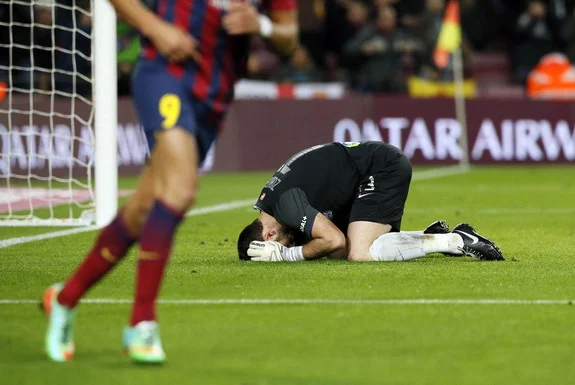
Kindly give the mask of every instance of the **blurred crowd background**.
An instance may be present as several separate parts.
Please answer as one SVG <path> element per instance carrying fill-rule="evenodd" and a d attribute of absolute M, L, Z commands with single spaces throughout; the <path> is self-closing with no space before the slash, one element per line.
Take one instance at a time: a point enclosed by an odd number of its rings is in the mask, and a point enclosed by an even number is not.
<path fill-rule="evenodd" d="M 291 58 L 283 58 L 270 50 L 263 39 L 254 39 L 248 65 L 248 78 L 293 83 L 322 82 L 344 82 L 350 90 L 360 92 L 409 93 L 409 78 L 435 82 L 452 82 L 452 68 L 438 69 L 433 62 L 433 52 L 442 23 L 446 0 L 298 0 L 301 35 L 301 45 Z M 560 52 L 573 63 L 575 59 L 575 0 L 460 0 L 465 77 L 474 81 L 479 95 L 512 97 L 523 97 L 527 78 L 541 58 L 552 52 Z M 33 87 L 39 90 L 90 94 L 91 21 L 90 0 L 37 0 L 32 2 L 0 0 L 0 80 L 23 92 Z M 130 77 L 139 53 L 139 38 L 134 30 L 120 21 L 118 26 L 119 95 L 130 95 Z"/>

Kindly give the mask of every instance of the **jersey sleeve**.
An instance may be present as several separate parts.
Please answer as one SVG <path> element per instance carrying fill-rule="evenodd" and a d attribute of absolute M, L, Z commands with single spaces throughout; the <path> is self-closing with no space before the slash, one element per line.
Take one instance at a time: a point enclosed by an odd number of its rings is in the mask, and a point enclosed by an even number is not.
<path fill-rule="evenodd" d="M 296 8 L 296 0 L 268 0 L 267 3 L 267 11 L 288 11 L 295 10 Z"/>
<path fill-rule="evenodd" d="M 311 237 L 312 230 L 316 215 L 319 214 L 317 210 L 311 206 L 305 193 L 299 188 L 291 188 L 283 193 L 279 198 L 273 209 L 273 214 L 278 222 L 292 229 L 296 229 L 310 237 Z"/>

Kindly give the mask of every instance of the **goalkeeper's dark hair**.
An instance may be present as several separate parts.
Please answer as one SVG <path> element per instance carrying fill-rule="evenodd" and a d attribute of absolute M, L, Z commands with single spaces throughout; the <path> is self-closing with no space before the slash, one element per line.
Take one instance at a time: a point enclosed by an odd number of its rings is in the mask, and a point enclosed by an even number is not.
<path fill-rule="evenodd" d="M 263 227 L 262 223 L 259 219 L 255 219 L 255 220 L 244 228 L 240 234 L 238 239 L 237 246 L 239 258 L 241 260 L 251 260 L 247 253 L 251 242 L 254 241 L 263 241 Z"/>

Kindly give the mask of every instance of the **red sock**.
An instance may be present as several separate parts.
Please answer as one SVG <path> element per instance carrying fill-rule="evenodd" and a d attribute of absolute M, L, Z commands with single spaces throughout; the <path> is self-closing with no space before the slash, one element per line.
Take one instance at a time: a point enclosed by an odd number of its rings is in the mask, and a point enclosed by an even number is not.
<path fill-rule="evenodd" d="M 93 247 L 72 277 L 66 283 L 58 297 L 58 302 L 63 305 L 71 308 L 75 307 L 82 296 L 96 283 L 101 279 L 124 257 L 131 246 L 137 240 L 126 227 L 120 212 L 111 223 L 100 232 Z"/>
<path fill-rule="evenodd" d="M 149 215 L 140 238 L 140 251 L 137 271 L 136 290 L 131 322 L 132 327 L 142 321 L 156 320 L 155 303 L 164 275 L 164 271 L 170 255 L 175 232 L 184 215 L 170 208 L 160 201 L 156 201 Z"/>

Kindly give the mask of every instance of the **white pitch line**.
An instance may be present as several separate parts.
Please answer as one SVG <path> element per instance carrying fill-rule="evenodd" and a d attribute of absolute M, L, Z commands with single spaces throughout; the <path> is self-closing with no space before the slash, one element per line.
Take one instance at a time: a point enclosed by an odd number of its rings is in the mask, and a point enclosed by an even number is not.
<path fill-rule="evenodd" d="M 513 185 L 511 184 L 481 184 L 465 185 L 465 191 L 482 192 L 515 193 L 519 192 L 536 193 L 546 192 L 553 193 L 567 193 L 571 192 L 575 189 L 575 185 L 566 187 L 560 184 L 518 184 Z M 431 191 L 436 192 L 453 191 L 453 185 L 437 184 L 425 184 L 423 185 L 418 185 L 414 186 L 414 189 L 419 189 L 423 191 Z"/>
<path fill-rule="evenodd" d="M 542 214 L 575 214 L 575 209 L 561 208 L 523 208 L 525 209 L 517 208 L 491 208 L 479 210 L 482 214 L 501 214 L 510 215 L 519 214 L 517 215 L 530 214 L 535 215 Z"/>
<path fill-rule="evenodd" d="M 36 241 L 61 237 L 86 232 L 96 230 L 97 228 L 93 226 L 88 227 L 69 229 L 36 235 L 5 239 L 6 240 L 0 240 L 0 249 L 16 245 L 28 243 Z M 226 211 L 248 206 L 254 204 L 255 200 L 253 198 L 249 200 L 239 200 L 193 209 L 188 212 L 185 216 L 195 216 Z"/>
<path fill-rule="evenodd" d="M 439 178 L 449 176 L 466 173 L 471 169 L 467 167 L 456 165 L 458 166 L 453 166 L 437 168 L 432 169 L 418 172 L 414 173 L 412 180 L 415 181 L 419 181 Z"/>
<path fill-rule="evenodd" d="M 210 206 L 193 209 L 189 211 L 186 215 L 187 217 L 201 215 L 212 213 L 228 211 L 235 209 L 254 205 L 256 201 L 255 197 L 254 199 L 250 199 L 233 201 L 214 205 Z"/>
<path fill-rule="evenodd" d="M 91 231 L 97 229 L 94 225 L 89 227 L 76 228 L 65 230 L 63 230 L 36 235 L 5 239 L 6 240 L 0 240 L 0 249 L 16 245 L 28 243 L 38 241 L 66 236 Z"/>
<path fill-rule="evenodd" d="M 404 211 L 409 214 L 439 214 L 452 213 L 455 211 L 467 213 L 474 213 L 486 215 L 542 215 L 546 214 L 567 215 L 575 214 L 575 209 L 563 208 L 552 209 L 540 208 L 527 208 L 523 209 L 519 208 L 516 209 L 512 208 L 494 208 L 472 209 L 466 209 L 442 208 L 433 207 L 435 208 L 408 208 Z"/>
<path fill-rule="evenodd" d="M 432 299 L 187 299 L 173 300 L 165 299 L 163 300 L 158 300 L 158 303 L 168 305 L 314 305 L 318 304 L 343 305 L 571 305 L 575 303 L 575 299 L 552 300 L 546 299 Z M 132 304 L 132 299 L 109 299 L 102 298 L 98 299 L 89 299 L 80 301 L 85 304 Z M 0 305 L 37 304 L 40 300 L 20 299 L 0 299 Z"/>
<path fill-rule="evenodd" d="M 0 240 L 0 249 L 16 245 L 28 243 L 47 239 L 51 239 L 90 231 L 96 230 L 96 227 L 92 226 L 90 227 L 69 229 L 36 235 L 12 238 Z M 193 216 L 219 212 L 229 211 L 235 209 L 252 205 L 256 199 L 246 199 L 227 202 L 210 206 L 193 209 L 188 212 L 185 216 Z M 470 169 L 457 166 L 434 169 L 418 172 L 414 175 L 413 180 L 424 180 L 438 178 L 466 172 Z"/>

